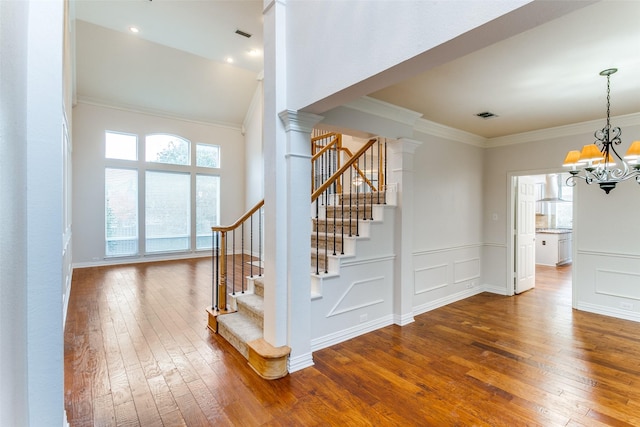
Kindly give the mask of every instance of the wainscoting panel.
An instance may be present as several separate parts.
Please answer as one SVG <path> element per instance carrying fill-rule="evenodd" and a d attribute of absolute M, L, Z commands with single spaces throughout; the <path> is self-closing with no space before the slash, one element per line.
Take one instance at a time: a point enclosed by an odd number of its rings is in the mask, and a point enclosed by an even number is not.
<path fill-rule="evenodd" d="M 481 244 L 415 252 L 413 261 L 414 265 L 414 289 L 413 308 L 414 314 L 419 314 L 481 292 L 482 288 L 480 283 L 481 271 Z"/>
<path fill-rule="evenodd" d="M 575 266 L 577 266 L 574 284 L 576 292 L 576 308 L 605 315 L 636 321 L 640 321 L 640 255 L 632 254 L 624 254 L 604 253 L 589 251 L 578 251 Z"/>
<path fill-rule="evenodd" d="M 632 272 L 615 271 L 604 269 L 597 269 L 595 279 L 595 290 L 596 294 L 607 295 L 616 297 L 640 300 L 640 274 Z"/>
<path fill-rule="evenodd" d="M 339 276 L 323 278 L 321 296 L 312 300 L 312 351 L 327 347 L 388 325 L 393 324 L 393 273 L 394 256 L 388 255 L 382 257 L 363 259 L 341 265 Z"/>
<path fill-rule="evenodd" d="M 473 258 L 473 259 L 454 261 L 454 283 L 458 283 L 467 281 L 475 279 L 480 277 L 480 258 Z"/>
<path fill-rule="evenodd" d="M 442 288 L 448 285 L 448 279 L 449 275 L 448 270 L 448 264 L 437 265 L 428 267 L 415 269 L 414 277 L 415 289 L 415 293 L 416 295 Z"/>

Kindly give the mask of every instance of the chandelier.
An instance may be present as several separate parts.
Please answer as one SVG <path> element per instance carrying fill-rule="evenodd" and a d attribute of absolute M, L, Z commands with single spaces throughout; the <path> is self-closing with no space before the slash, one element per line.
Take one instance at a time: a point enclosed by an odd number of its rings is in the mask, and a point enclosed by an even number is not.
<path fill-rule="evenodd" d="M 585 145 L 581 151 L 575 150 L 569 152 L 564 161 L 563 166 L 572 168 L 569 172 L 571 174 L 567 180 L 567 185 L 575 186 L 578 179 L 582 179 L 588 184 L 596 183 L 607 194 L 620 182 L 633 178 L 640 184 L 640 141 L 633 142 L 623 159 L 614 147 L 621 144 L 621 129 L 617 127 L 612 127 L 610 123 L 610 76 L 618 71 L 615 67 L 600 71 L 600 75 L 607 77 L 607 109 L 606 124 L 604 128 L 597 130 L 594 134 L 596 141 L 592 144 Z"/>

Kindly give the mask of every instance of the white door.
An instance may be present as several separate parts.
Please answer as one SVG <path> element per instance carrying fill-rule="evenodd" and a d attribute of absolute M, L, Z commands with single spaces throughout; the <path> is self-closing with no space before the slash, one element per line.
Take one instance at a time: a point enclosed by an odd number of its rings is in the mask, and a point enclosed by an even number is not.
<path fill-rule="evenodd" d="M 535 180 L 531 177 L 518 177 L 516 181 L 517 185 L 516 197 L 515 228 L 515 244 L 516 250 L 515 275 L 515 293 L 517 294 L 529 290 L 535 286 Z"/>

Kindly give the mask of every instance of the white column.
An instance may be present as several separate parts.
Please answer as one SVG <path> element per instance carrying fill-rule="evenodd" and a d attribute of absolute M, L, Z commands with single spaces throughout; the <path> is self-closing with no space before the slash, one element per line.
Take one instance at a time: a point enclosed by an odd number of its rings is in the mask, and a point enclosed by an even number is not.
<path fill-rule="evenodd" d="M 264 42 L 264 121 L 263 125 L 264 151 L 264 197 L 265 201 L 264 218 L 265 253 L 264 258 L 264 339 L 275 347 L 288 345 L 288 306 L 287 277 L 288 273 L 287 254 L 288 231 L 287 196 L 286 133 L 283 124 L 277 114 L 286 109 L 287 79 L 286 46 L 286 6 L 283 0 L 265 0 L 263 16 Z"/>
<path fill-rule="evenodd" d="M 310 289 L 310 240 L 311 232 L 310 209 L 311 163 L 310 131 L 322 117 L 287 109 L 286 4 L 283 0 L 266 0 L 264 12 L 265 67 L 264 76 L 265 241 L 264 339 L 276 348 L 287 344 L 291 349 L 289 371 L 294 371 L 313 364 L 311 356 Z"/>
<path fill-rule="evenodd" d="M 287 141 L 285 160 L 288 178 L 286 195 L 287 233 L 288 238 L 286 248 L 288 307 L 288 339 L 291 350 L 289 361 L 289 371 L 293 372 L 313 364 L 311 353 L 311 246 L 310 242 L 311 230 L 310 210 L 311 190 L 311 152 L 310 135 L 314 125 L 323 118 L 316 115 L 287 110 L 279 115 L 285 126 Z"/>
<path fill-rule="evenodd" d="M 420 146 L 422 142 L 404 138 L 401 138 L 389 144 L 390 155 L 388 159 L 391 171 L 389 183 L 397 183 L 397 205 L 398 213 L 395 217 L 394 238 L 395 257 L 394 274 L 394 302 L 393 307 L 394 323 L 402 326 L 413 322 L 413 297 L 415 287 L 413 261 L 414 196 L 413 179 L 413 156 L 416 149 Z"/>

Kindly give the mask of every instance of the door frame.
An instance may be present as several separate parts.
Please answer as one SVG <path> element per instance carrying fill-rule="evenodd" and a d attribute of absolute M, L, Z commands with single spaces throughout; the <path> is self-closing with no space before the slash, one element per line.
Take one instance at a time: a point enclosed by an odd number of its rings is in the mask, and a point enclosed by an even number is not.
<path fill-rule="evenodd" d="M 516 193 L 517 177 L 521 176 L 540 175 L 566 173 L 567 169 L 557 168 L 549 169 L 538 169 L 518 171 L 511 171 L 507 172 L 507 188 L 508 214 L 506 220 L 506 244 L 507 248 L 506 255 L 506 282 L 507 284 L 506 295 L 511 296 L 517 295 L 515 293 L 514 279 L 516 280 L 515 270 L 516 262 L 516 255 L 514 241 L 514 216 L 516 212 Z M 577 226 L 576 203 L 578 196 L 578 192 L 574 190 L 573 194 L 572 213 L 573 220 L 572 237 L 572 273 L 571 277 L 572 295 L 572 307 L 576 309 L 576 287 L 572 285 L 576 281 L 577 261 L 576 252 L 579 226 Z"/>

